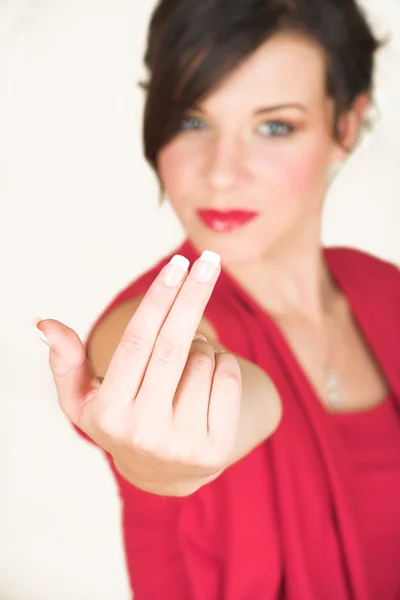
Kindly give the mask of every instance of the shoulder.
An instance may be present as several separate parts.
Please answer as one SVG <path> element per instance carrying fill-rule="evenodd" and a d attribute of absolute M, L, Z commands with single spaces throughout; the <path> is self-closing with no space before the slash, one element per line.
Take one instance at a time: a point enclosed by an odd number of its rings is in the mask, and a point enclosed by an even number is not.
<path fill-rule="evenodd" d="M 119 292 L 117 294 L 105 309 L 103 315 L 114 310 L 125 303 L 133 300 L 137 297 L 143 296 L 146 293 L 150 286 L 161 270 L 172 258 L 172 254 L 164 257 L 155 264 L 142 273 Z"/>
<path fill-rule="evenodd" d="M 193 261 L 197 257 L 194 252 L 188 240 L 186 240 L 172 251 L 168 253 L 158 260 L 151 266 L 141 273 L 116 294 L 94 323 L 94 327 L 108 314 L 124 303 L 131 301 L 135 302 L 135 297 L 142 296 L 146 293 L 152 283 L 164 266 L 169 263 L 172 258 L 175 254 L 182 254 Z"/>
<path fill-rule="evenodd" d="M 164 265 L 167 264 L 172 256 L 167 255 L 153 265 L 131 282 L 124 288 L 120 290 L 97 317 L 91 326 L 86 339 L 86 347 L 88 352 L 89 358 L 99 375 L 103 374 L 110 359 L 110 355 L 116 347 L 128 323 L 142 300 L 148 289 Z"/>
<path fill-rule="evenodd" d="M 325 249 L 326 255 L 331 259 L 337 261 L 344 261 L 354 266 L 370 266 L 381 271 L 388 271 L 399 270 L 398 266 L 387 260 L 378 257 L 366 251 L 350 247 L 329 247 Z"/>
<path fill-rule="evenodd" d="M 104 320 L 108 318 L 111 313 L 122 314 L 129 312 L 130 307 L 136 307 L 162 268 L 168 263 L 172 256 L 172 254 L 164 257 L 155 264 L 139 275 L 115 295 L 96 318 L 91 327 L 88 337 L 88 342 L 94 331 Z"/>
<path fill-rule="evenodd" d="M 400 269 L 398 265 L 367 252 L 353 248 L 341 247 L 330 247 L 325 250 L 325 255 L 328 262 L 334 272 L 341 276 L 351 278 L 357 283 L 365 287 L 375 287 L 378 285 L 391 289 L 396 289 L 400 295 Z"/>

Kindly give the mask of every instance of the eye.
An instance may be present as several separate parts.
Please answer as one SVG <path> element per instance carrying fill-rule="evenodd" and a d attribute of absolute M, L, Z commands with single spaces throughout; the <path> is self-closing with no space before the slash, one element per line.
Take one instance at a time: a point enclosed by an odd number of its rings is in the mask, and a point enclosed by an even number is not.
<path fill-rule="evenodd" d="M 206 123 L 199 118 L 197 117 L 190 117 L 189 116 L 182 118 L 182 119 L 179 125 L 179 131 L 183 131 L 202 130 L 206 128 L 207 127 Z"/>
<path fill-rule="evenodd" d="M 258 128 L 258 130 L 263 136 L 268 137 L 281 137 L 286 136 L 290 134 L 294 131 L 294 127 L 286 123 L 278 121 L 271 121 L 269 122 L 261 123 Z"/>

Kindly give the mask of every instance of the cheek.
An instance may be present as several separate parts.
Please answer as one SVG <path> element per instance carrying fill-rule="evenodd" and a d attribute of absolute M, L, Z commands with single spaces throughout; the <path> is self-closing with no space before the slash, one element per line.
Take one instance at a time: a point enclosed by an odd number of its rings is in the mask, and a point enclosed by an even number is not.
<path fill-rule="evenodd" d="M 183 201 L 193 190 L 193 184 L 201 166 L 201 155 L 198 149 L 187 144 L 183 144 L 178 141 L 173 141 L 159 153 L 158 167 L 161 180 L 168 197 L 175 202 Z"/>
<path fill-rule="evenodd" d="M 267 196 L 273 198 L 279 197 L 284 205 L 294 205 L 307 200 L 311 202 L 315 199 L 321 200 L 321 193 L 324 189 L 327 181 L 326 176 L 328 161 L 328 143 L 323 135 L 314 135 L 298 134 L 297 139 L 277 140 L 271 140 L 264 148 L 260 148 L 253 156 L 253 163 L 257 172 L 262 177 L 261 184 L 268 191 Z"/>

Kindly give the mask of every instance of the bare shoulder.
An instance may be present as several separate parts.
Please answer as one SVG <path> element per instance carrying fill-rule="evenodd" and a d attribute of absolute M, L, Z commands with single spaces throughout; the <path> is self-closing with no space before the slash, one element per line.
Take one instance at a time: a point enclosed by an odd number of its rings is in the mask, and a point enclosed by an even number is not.
<path fill-rule="evenodd" d="M 96 375 L 104 377 L 112 357 L 130 320 L 144 298 L 144 294 L 134 297 L 122 303 L 116 307 L 100 321 L 92 333 L 88 348 L 88 358 L 92 365 Z M 197 331 L 204 335 L 210 340 L 217 340 L 216 332 L 209 321 L 204 316 Z"/>
<path fill-rule="evenodd" d="M 104 377 L 109 364 L 122 335 L 135 311 L 136 311 L 142 300 L 143 296 L 137 296 L 120 304 L 107 314 L 96 326 L 91 335 L 87 351 L 89 361 L 92 365 L 96 375 Z"/>

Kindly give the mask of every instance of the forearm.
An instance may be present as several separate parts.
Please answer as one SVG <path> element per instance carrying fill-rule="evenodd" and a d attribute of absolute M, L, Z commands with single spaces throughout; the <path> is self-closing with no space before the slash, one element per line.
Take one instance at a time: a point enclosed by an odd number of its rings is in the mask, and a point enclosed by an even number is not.
<path fill-rule="evenodd" d="M 241 407 L 236 442 L 230 463 L 233 464 L 245 456 L 272 434 L 278 426 L 282 415 L 282 408 L 278 392 L 269 377 L 256 365 L 241 358 L 237 357 L 240 366 L 242 378 L 242 394 Z"/>

